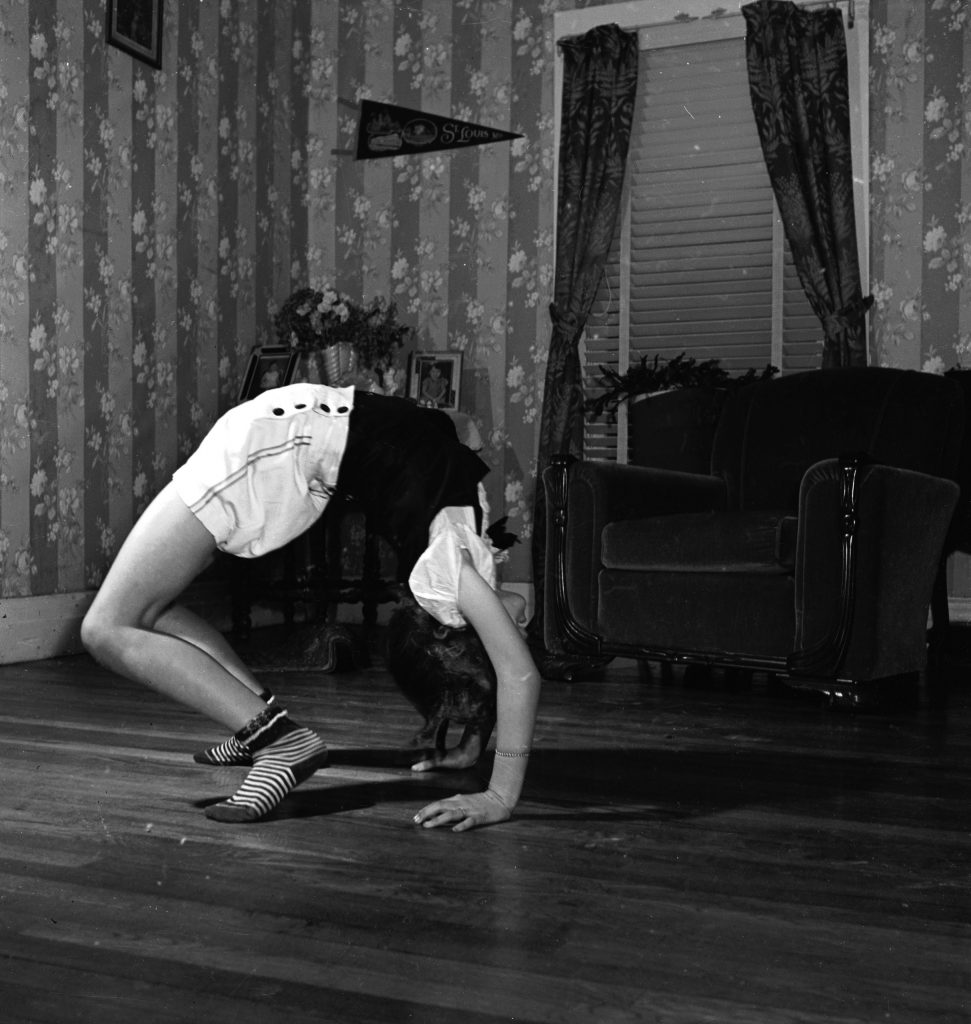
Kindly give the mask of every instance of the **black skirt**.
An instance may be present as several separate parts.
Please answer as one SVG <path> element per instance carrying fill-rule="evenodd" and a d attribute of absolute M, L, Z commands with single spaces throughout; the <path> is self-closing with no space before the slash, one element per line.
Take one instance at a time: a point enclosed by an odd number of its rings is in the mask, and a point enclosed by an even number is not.
<path fill-rule="evenodd" d="M 375 531 L 386 539 L 398 556 L 398 578 L 404 580 L 427 545 L 430 524 L 442 507 L 467 506 L 475 509 L 477 529 L 481 532 L 482 525 L 477 486 L 490 468 L 459 440 L 452 419 L 443 411 L 424 408 L 404 399 L 358 392 L 350 418 L 348 441 L 341 463 L 336 494 L 350 496 L 364 508 Z"/>

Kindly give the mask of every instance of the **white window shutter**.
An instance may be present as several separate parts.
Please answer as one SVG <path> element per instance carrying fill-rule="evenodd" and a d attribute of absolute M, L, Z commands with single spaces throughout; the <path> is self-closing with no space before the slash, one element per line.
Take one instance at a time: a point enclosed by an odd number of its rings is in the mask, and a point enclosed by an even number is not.
<path fill-rule="evenodd" d="M 777 211 L 751 108 L 743 39 L 729 38 L 642 50 L 636 111 L 627 169 L 629 194 L 585 334 L 585 383 L 589 397 L 597 396 L 602 365 L 621 370 L 645 357 L 669 359 L 683 352 L 699 361 L 717 359 L 728 372 L 738 374 L 773 363 L 788 371 L 819 367 L 822 330 L 807 301 L 780 232 L 773 229 Z M 617 427 L 602 417 L 585 425 L 585 455 L 590 458 L 616 458 Z M 621 329 L 626 301 L 629 332 Z"/>

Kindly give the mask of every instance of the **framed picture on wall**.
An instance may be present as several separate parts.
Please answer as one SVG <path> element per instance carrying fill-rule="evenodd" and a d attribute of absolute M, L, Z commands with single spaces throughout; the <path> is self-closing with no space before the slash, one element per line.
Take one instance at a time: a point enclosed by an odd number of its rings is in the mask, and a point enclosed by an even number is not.
<path fill-rule="evenodd" d="M 409 379 L 409 396 L 423 406 L 451 410 L 458 410 L 460 396 L 462 353 L 445 352 L 417 352 L 412 355 Z"/>
<path fill-rule="evenodd" d="M 163 0 L 107 0 L 107 42 L 156 68 L 162 67 Z"/>
<path fill-rule="evenodd" d="M 243 402 L 253 398 L 265 391 L 291 383 L 299 356 L 298 352 L 286 346 L 262 346 L 252 350 L 247 368 L 240 391 L 238 401 Z"/>

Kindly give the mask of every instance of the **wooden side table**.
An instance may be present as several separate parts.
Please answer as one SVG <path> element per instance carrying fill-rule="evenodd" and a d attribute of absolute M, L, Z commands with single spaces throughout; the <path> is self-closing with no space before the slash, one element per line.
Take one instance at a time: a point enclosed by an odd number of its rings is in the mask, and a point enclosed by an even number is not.
<path fill-rule="evenodd" d="M 228 580 L 231 588 L 232 630 L 235 638 L 246 641 L 252 632 L 252 610 L 255 604 L 281 608 L 287 627 L 296 625 L 298 608 L 304 610 L 303 620 L 320 624 L 322 629 L 338 629 L 340 604 L 360 604 L 363 628 L 362 655 L 366 657 L 381 603 L 400 601 L 403 587 L 396 579 L 394 557 L 389 546 L 372 530 L 368 515 L 352 498 L 335 496 L 322 517 L 309 530 L 282 549 L 256 559 L 246 559 L 229 556 Z"/>

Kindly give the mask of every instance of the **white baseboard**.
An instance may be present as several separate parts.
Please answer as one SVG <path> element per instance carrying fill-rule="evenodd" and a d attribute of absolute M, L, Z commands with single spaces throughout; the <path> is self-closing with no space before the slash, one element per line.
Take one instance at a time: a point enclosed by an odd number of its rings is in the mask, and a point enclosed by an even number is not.
<path fill-rule="evenodd" d="M 0 665 L 78 653 L 83 649 L 80 640 L 80 624 L 93 598 L 93 591 L 32 597 L 0 599 Z"/>

